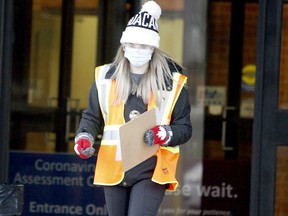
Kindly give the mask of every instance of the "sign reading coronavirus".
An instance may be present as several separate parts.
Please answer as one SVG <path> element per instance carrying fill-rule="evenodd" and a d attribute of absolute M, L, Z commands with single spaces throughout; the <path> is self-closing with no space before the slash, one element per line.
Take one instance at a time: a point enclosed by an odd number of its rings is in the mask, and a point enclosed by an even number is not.
<path fill-rule="evenodd" d="M 40 215 L 38 216 L 48 215 L 107 215 L 107 211 L 105 204 L 103 192 L 101 188 L 93 185 L 93 177 L 95 166 L 95 156 L 87 160 L 80 159 L 77 155 L 69 154 L 44 154 L 36 153 L 10 152 L 10 168 L 9 179 L 12 184 L 23 184 L 25 188 L 24 191 L 24 200 L 23 215 Z"/>

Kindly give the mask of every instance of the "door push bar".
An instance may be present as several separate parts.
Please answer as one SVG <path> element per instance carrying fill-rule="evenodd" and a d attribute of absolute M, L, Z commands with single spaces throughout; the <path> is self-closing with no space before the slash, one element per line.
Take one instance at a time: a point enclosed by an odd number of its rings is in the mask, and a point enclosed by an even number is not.
<path fill-rule="evenodd" d="M 67 98 L 66 109 L 66 121 L 65 138 L 66 142 L 69 142 L 71 140 L 70 137 L 71 118 L 71 105 L 74 101 L 75 103 L 75 109 L 76 113 L 75 118 L 75 133 L 77 130 L 79 125 L 80 115 L 79 116 L 80 108 L 80 99 Z"/>
<path fill-rule="evenodd" d="M 67 98 L 66 109 L 66 117 L 65 136 L 65 141 L 68 142 L 73 138 L 70 137 L 71 117 L 71 113 L 72 107 L 71 105 L 74 101 L 75 105 L 75 109 L 76 113 L 75 118 L 75 133 L 77 130 L 79 125 L 80 117 L 80 99 Z M 48 107 L 52 107 L 53 105 L 53 100 L 54 102 L 56 101 L 57 103 L 57 98 L 53 97 L 52 99 L 52 97 L 48 99 Z M 49 136 L 49 132 L 48 131 L 45 135 L 46 142 L 55 142 L 55 139 L 54 139 Z"/>

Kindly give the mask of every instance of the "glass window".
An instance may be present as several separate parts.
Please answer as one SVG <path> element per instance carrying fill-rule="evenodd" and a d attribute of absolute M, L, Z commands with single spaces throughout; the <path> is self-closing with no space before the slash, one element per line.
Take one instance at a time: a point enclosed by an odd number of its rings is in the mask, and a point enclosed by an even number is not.
<path fill-rule="evenodd" d="M 277 156 L 276 160 L 277 164 L 276 169 L 276 179 L 275 208 L 275 216 L 281 216 L 288 215 L 288 198 L 287 200 L 288 194 L 288 180 L 287 182 L 288 176 L 288 147 L 279 145 L 277 148 Z"/>
<path fill-rule="evenodd" d="M 283 7 L 282 27 L 282 40 L 280 64 L 280 80 L 279 95 L 279 108 L 282 109 L 288 109 L 288 90 L 287 85 L 288 87 L 288 4 L 284 2 Z"/>

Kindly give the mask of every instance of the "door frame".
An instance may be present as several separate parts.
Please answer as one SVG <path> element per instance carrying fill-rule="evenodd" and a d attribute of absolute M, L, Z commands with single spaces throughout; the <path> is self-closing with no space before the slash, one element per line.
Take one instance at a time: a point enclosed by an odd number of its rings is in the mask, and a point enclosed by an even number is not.
<path fill-rule="evenodd" d="M 0 117 L 1 121 L 0 128 L 0 138 L 1 142 L 0 147 L 0 162 L 1 166 L 0 173 L 0 182 L 7 182 L 8 178 L 9 164 L 9 151 L 10 115 L 11 109 L 10 104 L 11 86 L 12 74 L 11 76 L 12 60 L 13 34 L 12 28 L 13 24 L 13 0 L 0 0 L 0 37 L 0 92 Z"/>
<path fill-rule="evenodd" d="M 287 146 L 288 135 L 287 130 L 282 130 L 288 127 L 288 110 L 279 110 L 278 104 L 279 100 L 280 57 L 281 49 L 281 39 L 283 0 L 263 0 L 259 2 L 258 36 L 257 41 L 257 60 L 255 108 L 253 131 L 252 173 L 251 180 L 250 216 L 273 216 L 275 209 L 276 166 L 276 154 L 278 145 L 283 145 Z"/>

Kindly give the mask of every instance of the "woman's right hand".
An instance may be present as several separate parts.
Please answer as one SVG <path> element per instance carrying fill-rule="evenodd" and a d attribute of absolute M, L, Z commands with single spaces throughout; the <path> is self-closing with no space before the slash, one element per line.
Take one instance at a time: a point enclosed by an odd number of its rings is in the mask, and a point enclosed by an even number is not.
<path fill-rule="evenodd" d="M 86 132 L 82 132 L 78 134 L 77 135 L 75 138 L 75 142 L 74 151 L 83 159 L 87 159 L 94 155 L 95 151 L 94 147 L 93 149 L 94 140 L 93 136 L 90 134 Z"/>

